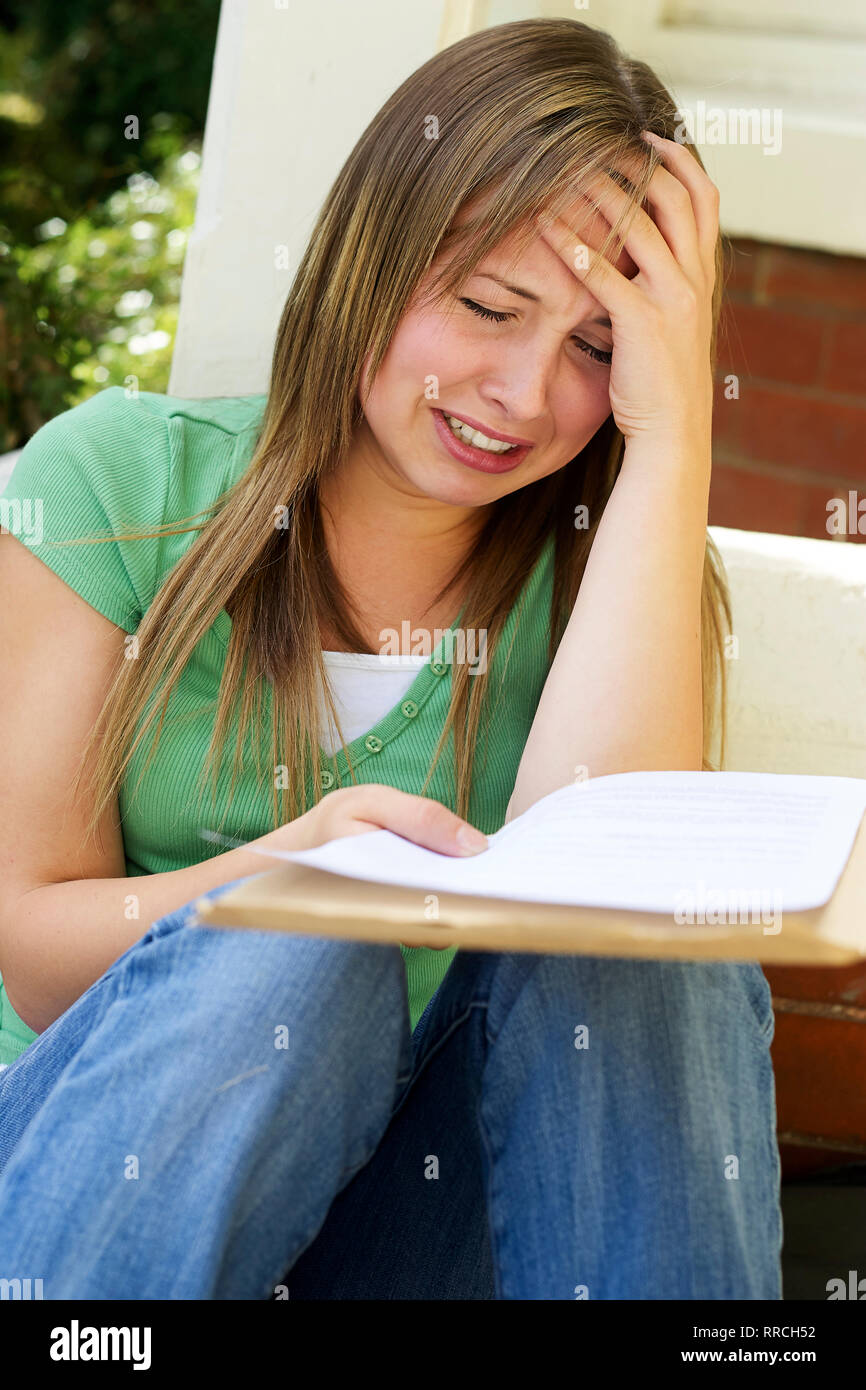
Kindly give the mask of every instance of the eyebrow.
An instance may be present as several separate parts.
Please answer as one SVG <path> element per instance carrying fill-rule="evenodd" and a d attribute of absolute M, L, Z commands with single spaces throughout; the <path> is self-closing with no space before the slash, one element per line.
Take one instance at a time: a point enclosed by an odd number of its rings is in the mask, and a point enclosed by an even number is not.
<path fill-rule="evenodd" d="M 476 278 L 483 278 L 488 279 L 499 285 L 507 291 L 536 303 L 542 302 L 538 296 L 524 288 L 505 281 L 496 276 L 489 273 L 476 272 Z M 609 318 L 605 316 L 599 316 L 587 321 L 603 328 L 611 328 L 612 324 Z"/>

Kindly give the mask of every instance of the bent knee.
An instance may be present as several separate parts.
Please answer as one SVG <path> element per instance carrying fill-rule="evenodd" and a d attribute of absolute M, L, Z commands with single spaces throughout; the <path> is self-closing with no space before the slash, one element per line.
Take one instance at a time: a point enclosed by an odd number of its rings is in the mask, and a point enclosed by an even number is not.
<path fill-rule="evenodd" d="M 360 1024 L 366 1016 L 405 1005 L 406 979 L 402 956 L 396 946 L 297 935 L 251 928 L 224 928 L 197 924 L 194 917 L 178 930 L 145 942 L 128 957 L 124 993 L 140 990 L 159 991 L 167 1006 L 195 1012 L 203 1019 L 273 1017 L 297 1019 L 308 1014 L 323 1018 L 349 1010 L 358 1013 Z"/>
<path fill-rule="evenodd" d="M 660 1026 L 693 1034 L 695 1029 L 729 1026 L 732 1020 L 741 1019 L 767 1044 L 772 1038 L 774 1022 L 770 989 L 759 962 L 676 960 L 523 953 L 502 953 L 497 964 L 490 994 L 489 1030 L 495 1035 L 518 1002 L 538 1019 L 549 1021 L 558 1016 L 589 1026 L 590 1019 L 597 1025 L 650 1029 Z"/>

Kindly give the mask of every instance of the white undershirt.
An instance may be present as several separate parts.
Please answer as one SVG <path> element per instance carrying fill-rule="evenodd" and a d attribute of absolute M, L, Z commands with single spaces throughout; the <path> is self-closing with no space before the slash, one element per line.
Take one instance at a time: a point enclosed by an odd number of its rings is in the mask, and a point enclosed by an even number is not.
<path fill-rule="evenodd" d="M 322 651 L 323 658 L 346 743 L 366 734 L 400 702 L 414 681 L 418 672 L 429 660 L 429 656 L 404 654 L 353 653 Z M 320 689 L 319 702 L 324 731 L 321 744 L 326 753 L 333 754 L 340 744 L 325 707 L 323 693 Z"/>

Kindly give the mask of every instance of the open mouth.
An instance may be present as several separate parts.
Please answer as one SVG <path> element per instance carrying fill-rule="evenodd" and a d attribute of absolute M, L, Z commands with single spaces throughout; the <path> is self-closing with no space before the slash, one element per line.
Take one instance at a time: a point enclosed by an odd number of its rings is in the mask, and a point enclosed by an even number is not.
<path fill-rule="evenodd" d="M 455 416 L 442 412 L 444 418 L 452 433 L 464 442 L 491 454 L 501 455 L 511 453 L 524 446 L 509 444 L 498 439 L 487 436 L 478 430 L 473 428 Z"/>
<path fill-rule="evenodd" d="M 434 407 L 432 413 L 436 430 L 444 447 L 451 456 L 461 463 L 480 472 L 495 473 L 510 471 L 522 462 L 534 446 L 529 442 L 488 435 L 474 424 Z"/>

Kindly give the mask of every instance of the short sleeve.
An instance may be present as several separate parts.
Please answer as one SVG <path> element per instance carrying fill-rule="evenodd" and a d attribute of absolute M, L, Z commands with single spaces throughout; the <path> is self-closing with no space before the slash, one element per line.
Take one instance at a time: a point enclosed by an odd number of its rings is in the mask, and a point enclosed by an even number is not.
<path fill-rule="evenodd" d="M 129 633 L 136 630 L 158 586 L 161 539 L 126 540 L 123 531 L 146 531 L 163 523 L 172 467 L 168 420 L 139 396 L 128 397 L 123 387 L 110 387 L 50 420 L 35 433 L 21 451 L 0 499 L 0 522 L 96 610 Z M 85 539 L 99 542 L 63 546 L 57 542 Z"/>

